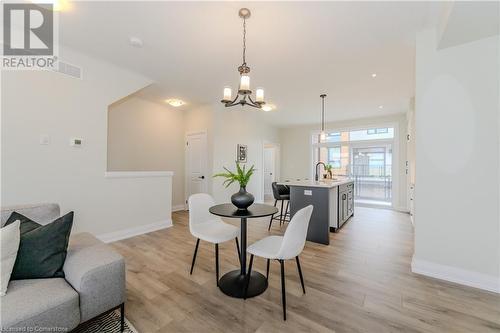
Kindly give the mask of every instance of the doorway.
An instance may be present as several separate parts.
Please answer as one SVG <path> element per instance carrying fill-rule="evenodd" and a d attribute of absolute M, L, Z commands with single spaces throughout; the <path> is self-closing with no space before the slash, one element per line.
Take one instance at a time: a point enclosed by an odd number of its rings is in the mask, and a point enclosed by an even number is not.
<path fill-rule="evenodd" d="M 384 206 L 391 206 L 392 202 L 392 144 L 388 143 L 387 144 L 369 145 L 363 145 L 352 148 L 352 169 L 351 174 L 355 181 L 355 198 L 358 203 L 372 204 L 376 204 Z"/>
<path fill-rule="evenodd" d="M 316 162 L 321 161 L 331 166 L 334 176 L 352 178 L 355 183 L 355 203 L 359 205 L 372 206 L 389 208 L 394 206 L 395 196 L 397 199 L 398 178 L 392 176 L 398 174 L 397 163 L 393 165 L 393 160 L 398 161 L 397 146 L 398 135 L 395 126 L 379 126 L 359 129 L 355 128 L 329 132 L 323 140 L 317 132 L 312 133 L 312 150 L 313 166 Z"/>
<path fill-rule="evenodd" d="M 196 133 L 190 133 L 186 134 L 185 168 L 185 174 L 186 182 L 185 186 L 186 192 L 186 204 L 190 195 L 198 193 L 207 193 L 207 160 L 208 156 L 207 151 L 207 136 L 206 132 L 198 132 Z"/>
<path fill-rule="evenodd" d="M 263 182 L 264 180 L 263 189 L 263 195 L 264 201 L 269 201 L 273 199 L 272 188 L 272 183 L 279 180 L 277 171 L 278 167 L 277 164 L 279 163 L 278 160 L 279 148 L 277 144 L 266 143 L 268 144 L 264 144 L 263 165 Z"/>

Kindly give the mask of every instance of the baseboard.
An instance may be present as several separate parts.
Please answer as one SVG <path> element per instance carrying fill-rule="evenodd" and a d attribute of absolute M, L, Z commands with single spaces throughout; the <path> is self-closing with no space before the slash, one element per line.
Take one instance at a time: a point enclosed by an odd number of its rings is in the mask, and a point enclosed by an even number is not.
<path fill-rule="evenodd" d="M 500 293 L 500 278 L 493 276 L 484 274 L 462 269 L 430 262 L 423 260 L 412 258 L 411 268 L 413 273 L 419 274 L 443 280 L 468 286 L 496 293 Z"/>
<path fill-rule="evenodd" d="M 182 204 L 178 205 L 176 205 L 172 206 L 172 212 L 181 211 L 186 210 L 186 206 Z"/>
<path fill-rule="evenodd" d="M 114 232 L 107 233 L 95 236 L 100 240 L 105 243 L 115 242 L 116 241 L 129 238 L 151 232 L 171 227 L 173 225 L 171 219 L 166 220 L 153 223 L 146 225 L 134 227 Z"/>
<path fill-rule="evenodd" d="M 409 214 L 410 212 L 408 208 L 407 207 L 399 206 L 400 207 L 395 207 L 394 210 L 400 212 L 404 213 L 408 213 Z"/>

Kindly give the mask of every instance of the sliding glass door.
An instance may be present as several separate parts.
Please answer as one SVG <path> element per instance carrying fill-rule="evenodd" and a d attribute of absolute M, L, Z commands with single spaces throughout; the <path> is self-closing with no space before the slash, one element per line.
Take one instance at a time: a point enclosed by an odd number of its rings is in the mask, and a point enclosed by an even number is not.
<path fill-rule="evenodd" d="M 385 144 L 387 145 L 369 146 L 352 148 L 352 163 L 351 174 L 355 181 L 355 199 L 369 203 L 373 201 L 380 203 L 390 204 L 392 200 L 392 144 Z"/>
<path fill-rule="evenodd" d="M 313 157 L 313 164 L 321 161 L 332 166 L 333 176 L 342 177 L 352 177 L 355 181 L 355 199 L 357 203 L 374 204 L 388 206 L 392 205 L 392 169 L 394 128 L 389 127 L 385 128 L 369 128 L 361 130 L 354 130 L 328 133 L 323 141 L 317 133 L 312 136 Z"/>

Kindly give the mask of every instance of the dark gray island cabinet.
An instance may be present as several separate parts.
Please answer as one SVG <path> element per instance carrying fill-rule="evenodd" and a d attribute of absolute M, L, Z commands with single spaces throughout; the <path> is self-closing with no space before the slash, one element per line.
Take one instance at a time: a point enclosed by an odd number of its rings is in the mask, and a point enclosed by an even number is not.
<path fill-rule="evenodd" d="M 308 230 L 307 240 L 314 242 L 329 245 L 329 231 L 337 231 L 354 213 L 354 184 L 353 180 L 348 179 L 338 180 L 306 181 L 283 182 L 282 184 L 290 187 L 290 212 L 292 217 L 298 210 L 309 205 L 314 207 Z"/>

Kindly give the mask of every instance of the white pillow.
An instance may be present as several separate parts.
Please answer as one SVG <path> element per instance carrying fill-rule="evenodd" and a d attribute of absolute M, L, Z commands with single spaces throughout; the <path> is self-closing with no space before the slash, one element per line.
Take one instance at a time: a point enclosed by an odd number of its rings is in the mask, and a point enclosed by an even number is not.
<path fill-rule="evenodd" d="M 15 263 L 19 246 L 20 240 L 20 221 L 18 220 L 0 229 L 0 260 L 1 264 L 0 279 L 0 296 L 4 296 L 6 293 L 11 274 Z"/>

